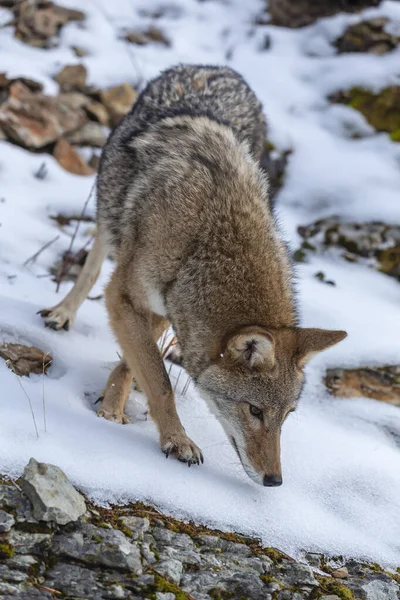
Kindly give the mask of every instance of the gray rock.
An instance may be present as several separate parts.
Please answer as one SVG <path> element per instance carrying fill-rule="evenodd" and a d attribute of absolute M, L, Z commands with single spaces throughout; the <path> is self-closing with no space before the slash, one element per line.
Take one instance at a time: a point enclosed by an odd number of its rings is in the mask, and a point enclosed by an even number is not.
<path fill-rule="evenodd" d="M 30 571 L 33 567 L 38 565 L 38 559 L 28 554 L 24 555 L 15 554 L 12 558 L 7 560 L 7 565 L 11 568 L 26 572 Z"/>
<path fill-rule="evenodd" d="M 315 578 L 311 569 L 308 565 L 299 563 L 291 562 L 287 562 L 283 568 L 280 575 L 287 586 L 314 586 L 318 585 L 318 581 Z"/>
<path fill-rule="evenodd" d="M 104 529 L 87 524 L 82 524 L 80 530 L 70 534 L 55 535 L 52 550 L 54 554 L 72 558 L 87 563 L 87 564 L 125 569 L 137 574 L 142 572 L 139 548 L 126 537 L 121 531 Z"/>
<path fill-rule="evenodd" d="M 11 530 L 12 526 L 15 524 L 15 520 L 13 516 L 2 510 L 0 510 L 0 533 L 5 533 Z"/>
<path fill-rule="evenodd" d="M 374 580 L 365 585 L 361 586 L 366 594 L 366 600 L 398 600 L 399 597 L 400 587 L 393 581 L 389 583 L 384 581 Z"/>
<path fill-rule="evenodd" d="M 183 570 L 183 564 L 178 560 L 173 558 L 168 560 L 159 562 L 157 565 L 157 572 L 169 580 L 178 585 L 180 582 Z"/>
<path fill-rule="evenodd" d="M 33 533 L 29 533 L 13 530 L 9 534 L 9 540 L 12 547 L 13 547 L 16 554 L 42 554 L 50 547 L 52 536 L 49 534 Z"/>
<path fill-rule="evenodd" d="M 12 569 L 8 566 L 4 564 L 0 564 L 0 581 L 15 583 L 20 583 L 24 581 L 28 578 L 28 574 L 22 571 Z"/>
<path fill-rule="evenodd" d="M 53 521 L 60 525 L 64 525 L 78 520 L 86 511 L 86 506 L 82 495 L 77 492 L 61 469 L 53 465 L 42 463 L 38 463 L 35 459 L 31 458 L 25 470 L 21 480 L 21 487 L 33 504 L 33 513 L 35 518 L 41 521 Z"/>
<path fill-rule="evenodd" d="M 167 593 L 157 592 L 156 595 L 156 600 L 175 600 L 175 594 L 168 592 Z"/>
<path fill-rule="evenodd" d="M 319 600 L 340 600 L 340 598 L 336 595 L 322 595 Z"/>
<path fill-rule="evenodd" d="M 3 508 L 7 508 L 12 509 L 18 523 L 19 522 L 36 522 L 33 516 L 30 502 L 26 496 L 14 486 L 8 485 L 0 484 L 0 506 Z"/>
<path fill-rule="evenodd" d="M 8 583 L 0 581 L 0 598 L 5 598 L 9 597 L 4 595 L 7 594 L 11 597 L 15 596 L 19 593 L 20 589 L 18 586 L 12 585 Z"/>
<path fill-rule="evenodd" d="M 108 588 L 106 593 L 104 597 L 108 599 L 121 599 L 126 597 L 125 593 L 124 588 L 117 584 L 113 584 Z"/>
<path fill-rule="evenodd" d="M 101 588 L 97 583 L 97 573 L 85 568 L 76 565 L 66 564 L 58 564 L 48 572 L 45 583 L 46 587 L 54 588 L 67 595 L 92 598 L 95 593 L 100 593 Z"/>
<path fill-rule="evenodd" d="M 150 522 L 147 518 L 131 517 L 122 517 L 121 520 L 125 526 L 129 529 L 132 535 L 131 539 L 136 540 L 143 540 L 145 534 L 148 530 L 150 526 Z"/>

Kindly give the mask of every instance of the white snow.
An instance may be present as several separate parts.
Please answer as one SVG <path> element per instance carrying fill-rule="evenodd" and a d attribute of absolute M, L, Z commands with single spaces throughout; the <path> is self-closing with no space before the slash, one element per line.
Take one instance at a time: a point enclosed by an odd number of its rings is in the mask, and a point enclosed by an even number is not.
<path fill-rule="evenodd" d="M 316 358 L 308 367 L 308 379 L 299 411 L 289 418 L 282 431 L 284 486 L 274 489 L 258 487 L 244 473 L 220 426 L 192 387 L 182 395 L 188 377 L 175 366 L 170 374 L 177 387 L 177 407 L 188 433 L 204 451 L 205 465 L 189 469 L 161 454 L 154 425 L 148 421 L 122 426 L 97 418 L 94 404 L 117 357 L 118 347 L 108 327 L 105 309 L 101 302 L 86 300 L 70 333 L 46 330 L 35 311 L 58 302 L 72 284 L 64 282 L 58 295 L 46 272 L 68 246 L 73 227 L 61 232 L 49 215 L 80 213 L 94 179 L 69 175 L 47 154 L 33 154 L 8 143 L 0 141 L 0 340 L 19 341 L 51 352 L 55 361 L 44 383 L 47 433 L 43 423 L 43 377 L 35 376 L 21 380 L 33 406 L 40 434 L 36 437 L 28 402 L 14 374 L 0 361 L 0 473 L 18 476 L 31 456 L 61 466 L 74 483 L 100 504 L 144 500 L 172 514 L 218 527 L 260 536 L 264 542 L 297 556 L 303 549 L 372 559 L 390 565 L 400 565 L 400 409 L 368 399 L 340 400 L 329 397 L 321 380 L 326 367 L 398 363 L 400 354 L 400 284 L 366 267 L 330 257 L 316 257 L 298 269 L 299 299 L 304 325 L 346 329 L 350 336 L 341 344 Z M 77 44 L 90 52 L 82 61 L 89 70 L 90 83 L 107 86 L 127 81 L 137 85 L 177 62 L 227 63 L 241 72 L 262 99 L 270 126 L 270 139 L 281 149 L 293 148 L 285 183 L 279 197 L 280 219 L 293 248 L 299 243 L 296 226 L 335 213 L 349 219 L 400 222 L 400 144 L 393 144 L 385 134 L 375 134 L 359 114 L 346 107 L 329 105 L 327 94 L 357 84 L 378 88 L 399 82 L 400 51 L 377 57 L 360 54 L 335 56 L 329 43 L 361 15 L 338 15 L 301 30 L 252 25 L 252 19 L 263 7 L 261 0 L 208 1 L 172 0 L 167 13 L 156 21 L 173 43 L 170 48 L 154 45 L 128 47 L 120 38 L 124 31 L 152 23 L 151 10 L 163 6 L 163 1 L 131 0 L 91 0 L 83 4 L 88 17 L 84 24 L 70 24 L 62 31 L 60 47 L 50 51 L 31 48 L 14 39 L 10 28 L 0 29 L 0 69 L 11 76 L 24 75 L 43 82 L 49 94 L 58 91 L 52 76 L 65 64 L 79 62 L 69 47 Z M 386 15 L 393 20 L 392 27 L 400 27 L 400 3 L 387 0 L 379 8 L 365 11 L 366 16 Z M 61 238 L 26 268 L 22 263 L 59 232 Z M 100 294 L 110 274 L 112 263 L 106 263 L 91 296 Z M 74 246 L 76 250 L 88 240 L 90 226 L 83 223 Z M 325 286 L 312 276 L 321 269 L 337 286 Z M 49 175 L 42 181 L 33 176 L 44 161 Z M 68 6 L 83 8 L 81 0 L 62 0 Z M 266 35 L 270 36 L 271 49 L 260 51 Z M 0 23 L 6 23 L 10 13 L 1 10 Z M 353 131 L 361 133 L 361 140 L 350 139 Z"/>

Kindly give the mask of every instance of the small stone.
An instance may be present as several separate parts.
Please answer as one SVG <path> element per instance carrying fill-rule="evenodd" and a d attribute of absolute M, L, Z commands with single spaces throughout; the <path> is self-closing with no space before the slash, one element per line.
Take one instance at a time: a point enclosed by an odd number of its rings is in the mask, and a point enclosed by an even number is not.
<path fill-rule="evenodd" d="M 40 555 L 50 547 L 52 537 L 50 534 L 36 533 L 28 533 L 12 529 L 9 535 L 10 544 L 14 548 L 15 554 L 38 554 Z"/>
<path fill-rule="evenodd" d="M 340 579 L 345 579 L 349 577 L 349 573 L 347 568 L 345 567 L 340 567 L 342 568 L 335 569 L 331 571 L 331 575 L 335 578 Z"/>
<path fill-rule="evenodd" d="M 101 92 L 101 100 L 108 110 L 112 125 L 116 125 L 120 121 L 122 117 L 130 111 L 137 96 L 137 93 L 129 83 L 122 84 Z"/>
<path fill-rule="evenodd" d="M 19 344 L 9 343 L 2 343 L 0 346 L 0 357 L 4 359 L 8 367 L 16 374 L 20 376 L 28 376 L 31 374 L 41 374 L 46 373 L 52 362 L 52 355 L 43 353 L 40 349 Z"/>
<path fill-rule="evenodd" d="M 108 137 L 105 131 L 103 126 L 98 123 L 92 121 L 87 123 L 81 128 L 67 135 L 68 140 L 71 144 L 75 144 L 81 146 L 89 146 L 93 147 L 102 148 L 104 145 Z"/>
<path fill-rule="evenodd" d="M 88 55 L 88 51 L 85 48 L 77 46 L 72 46 L 71 48 L 74 53 L 77 57 L 84 57 Z"/>
<path fill-rule="evenodd" d="M 271 15 L 271 22 L 276 25 L 293 28 L 302 27 L 310 24 L 321 18 L 330 16 L 340 12 L 357 12 L 367 7 L 380 5 L 381 0 L 352 0 L 351 2 L 340 0 L 269 0 L 268 9 Z"/>
<path fill-rule="evenodd" d="M 175 594 L 174 594 L 170 592 L 165 593 L 161 592 L 156 592 L 156 600 L 175 600 L 176 597 Z"/>
<path fill-rule="evenodd" d="M 8 138 L 28 149 L 39 149 L 59 139 L 61 135 L 75 130 L 82 126 L 87 120 L 87 116 L 82 109 L 73 109 L 59 97 L 48 96 L 38 93 L 33 93 L 22 83 L 17 81 L 10 86 L 8 99 L 0 107 L 0 126 Z"/>
<path fill-rule="evenodd" d="M 314 577 L 312 570 L 309 565 L 298 563 L 293 563 L 291 562 L 286 564 L 283 568 L 281 572 L 282 577 L 286 585 L 293 586 L 314 586 L 318 585 L 318 581 Z"/>
<path fill-rule="evenodd" d="M 366 600 L 398 600 L 399 596 L 398 597 L 399 588 L 393 580 L 390 583 L 378 580 L 375 580 L 361 586 L 364 591 L 366 595 Z"/>
<path fill-rule="evenodd" d="M 335 45 L 339 53 L 354 52 L 367 52 L 378 55 L 384 54 L 394 49 L 398 45 L 400 38 L 385 31 L 384 27 L 389 20 L 385 18 L 377 18 L 359 22 L 349 26 L 340 38 L 336 40 Z"/>
<path fill-rule="evenodd" d="M 0 533 L 5 533 L 9 532 L 15 523 L 15 520 L 13 516 L 2 510 L 0 510 Z"/>
<path fill-rule="evenodd" d="M 0 564 L 0 581 L 4 581 L 12 583 L 20 583 L 28 579 L 28 574 L 22 571 L 17 570 L 9 568 L 9 566 L 4 565 Z"/>
<path fill-rule="evenodd" d="M 54 156 L 61 166 L 67 171 L 73 174 L 85 176 L 93 175 L 95 172 L 85 161 L 71 145 L 68 141 L 62 139 L 57 142 L 53 152 Z"/>
<path fill-rule="evenodd" d="M 324 596 L 320 596 L 319 600 L 340 600 L 340 598 L 336 595 L 322 595 Z"/>
<path fill-rule="evenodd" d="M 171 558 L 172 559 L 162 561 L 157 564 L 157 572 L 169 580 L 178 585 L 180 582 L 183 570 L 183 564 L 178 560 Z"/>
<path fill-rule="evenodd" d="M 45 463 L 39 463 L 32 457 L 25 469 L 21 481 L 21 486 L 23 490 L 32 502 L 34 515 L 39 521 L 53 521 L 60 525 L 64 525 L 68 523 L 77 521 L 86 511 L 86 505 L 82 496 L 76 491 L 63 472 L 59 467 Z"/>
<path fill-rule="evenodd" d="M 28 2 L 17 2 L 15 10 L 15 37 L 19 39 L 25 43 L 35 47 L 48 48 L 55 45 L 55 37 L 63 26 L 70 21 L 79 21 L 83 20 L 85 16 L 83 12 L 76 10 L 65 8 L 46 1 L 39 5 Z"/>
<path fill-rule="evenodd" d="M 138 45 L 145 45 L 152 42 L 157 43 L 163 45 L 167 47 L 171 45 L 170 41 L 167 37 L 158 27 L 150 26 L 147 30 L 141 31 L 133 31 L 126 34 L 125 39 L 129 42 Z"/>
<path fill-rule="evenodd" d="M 70 108 L 73 109 L 78 109 L 82 108 L 86 110 L 87 106 L 91 101 L 86 95 L 80 92 L 76 91 L 71 91 L 67 92 L 59 93 L 58 99 Z"/>
<path fill-rule="evenodd" d="M 75 65 L 68 65 L 64 66 L 58 74 L 54 78 L 60 86 L 60 88 L 64 91 L 81 90 L 85 88 L 87 77 L 87 70 L 85 66 L 81 64 Z"/>
<path fill-rule="evenodd" d="M 105 107 L 99 102 L 94 101 L 90 101 L 85 108 L 90 118 L 95 118 L 93 119 L 97 121 L 103 125 L 108 126 L 109 122 L 109 116 L 107 111 Z"/>
<path fill-rule="evenodd" d="M 121 520 L 124 525 L 129 529 L 132 535 L 131 539 L 136 540 L 144 540 L 144 534 L 148 531 L 150 526 L 150 522 L 147 518 L 133 517 L 122 517 Z"/>

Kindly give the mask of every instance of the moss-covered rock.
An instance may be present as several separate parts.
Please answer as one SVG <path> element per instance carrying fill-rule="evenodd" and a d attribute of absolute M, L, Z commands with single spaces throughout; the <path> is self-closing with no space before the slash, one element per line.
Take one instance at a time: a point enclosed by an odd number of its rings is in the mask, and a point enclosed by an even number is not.
<path fill-rule="evenodd" d="M 334 102 L 342 103 L 355 109 L 362 113 L 370 125 L 378 131 L 389 133 L 392 140 L 396 142 L 400 142 L 400 86 L 391 86 L 383 89 L 378 93 L 359 87 L 354 87 L 347 91 L 335 93 L 329 98 Z"/>
<path fill-rule="evenodd" d="M 305 262 L 310 252 L 323 252 L 333 248 L 339 250 L 341 256 L 350 262 L 362 260 L 367 264 L 384 273 L 400 280 L 400 225 L 389 225 L 382 222 L 343 222 L 335 215 L 298 228 L 298 232 L 303 239 L 301 246 L 292 257 L 299 262 Z"/>
<path fill-rule="evenodd" d="M 386 31 L 384 26 L 388 23 L 388 19 L 381 17 L 350 25 L 345 31 L 342 36 L 336 40 L 335 45 L 339 53 L 358 52 L 366 52 L 381 55 L 393 50 L 399 44 L 400 38 Z"/>

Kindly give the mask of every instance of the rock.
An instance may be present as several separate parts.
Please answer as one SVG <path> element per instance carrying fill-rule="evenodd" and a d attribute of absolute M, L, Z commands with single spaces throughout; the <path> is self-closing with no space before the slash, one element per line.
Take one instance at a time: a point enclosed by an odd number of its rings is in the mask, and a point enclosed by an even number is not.
<path fill-rule="evenodd" d="M 366 600 L 398 600 L 399 587 L 393 582 L 388 583 L 386 582 L 376 580 L 370 582 L 362 587 L 366 595 Z"/>
<path fill-rule="evenodd" d="M 107 140 L 107 135 L 103 126 L 98 123 L 92 121 L 87 123 L 81 128 L 67 135 L 67 139 L 71 144 L 75 144 L 81 146 L 90 146 L 100 148 L 102 148 Z"/>
<path fill-rule="evenodd" d="M 157 592 L 156 595 L 156 600 L 175 600 L 176 597 L 174 593 L 168 592 L 167 593 Z"/>
<path fill-rule="evenodd" d="M 11 370 L 16 374 L 20 376 L 28 376 L 31 374 L 45 374 L 52 363 L 53 357 L 48 353 L 44 353 L 39 349 L 35 347 L 31 347 L 20 344 L 8 343 L 0 343 L 0 357 L 4 359 Z"/>
<path fill-rule="evenodd" d="M 40 521 L 52 521 L 62 525 L 77 521 L 86 511 L 86 505 L 82 496 L 77 492 L 61 469 L 56 466 L 45 463 L 39 463 L 32 457 L 25 469 L 21 481 L 21 486 L 23 490 L 33 504 L 33 513 L 36 519 Z"/>
<path fill-rule="evenodd" d="M 363 260 L 365 264 L 400 280 L 400 225 L 390 225 L 380 222 L 341 222 L 338 217 L 332 216 L 298 228 L 298 232 L 304 241 L 299 249 L 295 252 L 294 257 L 296 261 L 304 261 L 309 253 L 318 251 L 323 252 L 333 249 L 337 249 L 342 257 L 351 262 Z"/>
<path fill-rule="evenodd" d="M 81 566 L 68 564 L 58 564 L 50 570 L 46 576 L 45 586 L 49 588 L 56 589 L 68 596 L 92 598 L 96 593 L 100 594 L 101 588 L 97 581 L 97 573 Z"/>
<path fill-rule="evenodd" d="M 145 45 L 151 42 L 161 44 L 167 47 L 171 45 L 170 41 L 166 36 L 159 28 L 153 26 L 149 26 L 147 30 L 141 31 L 133 31 L 126 34 L 125 38 L 128 42 L 139 45 Z"/>
<path fill-rule="evenodd" d="M 29 523 L 36 522 L 32 514 L 31 504 L 24 494 L 20 490 L 13 486 L 9 485 L 0 485 L 0 508 L 12 510 L 14 517 L 18 523 Z"/>
<path fill-rule="evenodd" d="M 320 596 L 319 600 L 342 600 L 336 595 L 323 595 L 321 596 Z"/>
<path fill-rule="evenodd" d="M 12 78 L 10 80 L 4 72 L 0 74 L 0 90 L 8 89 L 13 83 L 18 82 L 22 83 L 25 86 L 32 92 L 41 92 L 43 89 L 43 85 L 36 81 L 26 77 L 22 77 Z"/>
<path fill-rule="evenodd" d="M 71 46 L 71 49 L 78 58 L 84 57 L 88 55 L 89 54 L 87 50 L 84 48 L 77 46 Z"/>
<path fill-rule="evenodd" d="M 93 120 L 97 121 L 103 125 L 108 126 L 109 124 L 109 116 L 107 111 L 105 107 L 99 102 L 94 101 L 90 101 L 85 107 L 87 113 Z"/>
<path fill-rule="evenodd" d="M 144 540 L 144 534 L 148 531 L 150 526 L 150 522 L 147 518 L 133 517 L 127 516 L 129 517 L 122 517 L 121 520 L 125 527 L 127 527 L 131 533 L 131 539 L 136 540 Z"/>
<path fill-rule="evenodd" d="M 53 97 L 32 93 L 22 82 L 15 82 L 10 87 L 8 100 L 0 107 L 0 126 L 10 139 L 29 149 L 39 149 L 55 141 L 63 135 L 79 128 L 88 120 L 84 111 L 78 108 L 73 110 L 62 98 Z"/>
<path fill-rule="evenodd" d="M 388 18 L 380 17 L 354 24 L 348 27 L 340 38 L 336 39 L 335 45 L 339 53 L 358 52 L 367 52 L 379 55 L 384 54 L 396 48 L 399 43 L 400 38 L 385 31 L 384 27 L 388 22 Z"/>
<path fill-rule="evenodd" d="M 53 153 L 55 158 L 64 169 L 73 174 L 78 175 L 85 175 L 83 176 L 93 175 L 95 172 L 69 143 L 69 142 L 64 139 L 60 139 L 55 146 Z"/>
<path fill-rule="evenodd" d="M 122 84 L 101 92 L 101 100 L 108 110 L 112 125 L 116 125 L 120 121 L 122 117 L 130 111 L 137 96 L 137 93 L 129 83 Z"/>
<path fill-rule="evenodd" d="M 0 509 L 0 534 L 9 532 L 15 523 L 15 520 L 13 516 L 4 511 Z"/>
<path fill-rule="evenodd" d="M 377 93 L 358 87 L 351 88 L 350 90 L 338 92 L 330 96 L 331 101 L 345 104 L 357 110 L 362 113 L 370 125 L 380 132 L 388 132 L 392 141 L 396 142 L 400 142 L 400 86 L 390 86 Z"/>
<path fill-rule="evenodd" d="M 42 533 L 29 533 L 12 529 L 9 535 L 9 542 L 15 553 L 15 554 L 42 555 L 48 550 L 51 544 L 52 537 L 50 534 Z"/>
<path fill-rule="evenodd" d="M 45 0 L 43 0 L 33 3 L 28 0 L 22 0 L 22 2 L 16 2 L 14 7 L 15 23 L 15 36 L 25 43 L 35 47 L 48 48 L 56 45 L 55 37 L 64 25 L 72 21 L 82 21 L 85 17 L 83 12 L 59 6 Z"/>
<path fill-rule="evenodd" d="M 66 92 L 76 90 L 81 90 L 85 88 L 87 76 L 87 70 L 85 66 L 81 64 L 75 65 L 68 65 L 64 66 L 58 74 L 54 78 L 60 86 L 61 90 Z"/>
<path fill-rule="evenodd" d="M 340 568 L 334 569 L 331 571 L 331 575 L 335 578 L 340 579 L 345 579 L 349 577 L 349 573 L 347 568 L 346 567 L 342 567 Z"/>
<path fill-rule="evenodd" d="M 351 2 L 340 0 L 269 0 L 268 9 L 270 13 L 272 24 L 286 27 L 295 28 L 308 25 L 320 18 L 331 16 L 339 12 L 357 12 L 367 7 L 379 5 L 381 0 L 351 0 Z"/>
<path fill-rule="evenodd" d="M 182 575 L 183 569 L 183 565 L 179 560 L 171 558 L 171 559 L 164 561 L 159 562 L 157 565 L 157 572 L 161 574 L 164 577 L 176 584 L 179 584 Z"/>
<path fill-rule="evenodd" d="M 309 565 L 298 563 L 293 563 L 289 562 L 282 568 L 281 576 L 286 586 L 314 586 L 318 585 L 318 581 L 315 578 L 311 569 Z"/>
<path fill-rule="evenodd" d="M 379 367 L 370 367 L 355 369 L 328 369 L 326 373 L 325 383 L 330 392 L 335 396 L 344 398 L 365 397 L 374 399 L 390 403 L 396 406 L 400 406 L 400 365 L 395 366 Z"/>
<path fill-rule="evenodd" d="M 59 94 L 58 98 L 62 103 L 66 105 L 72 109 L 78 109 L 82 108 L 86 110 L 87 106 L 91 101 L 87 96 L 80 92 L 73 91 L 69 92 L 66 92 Z"/>

